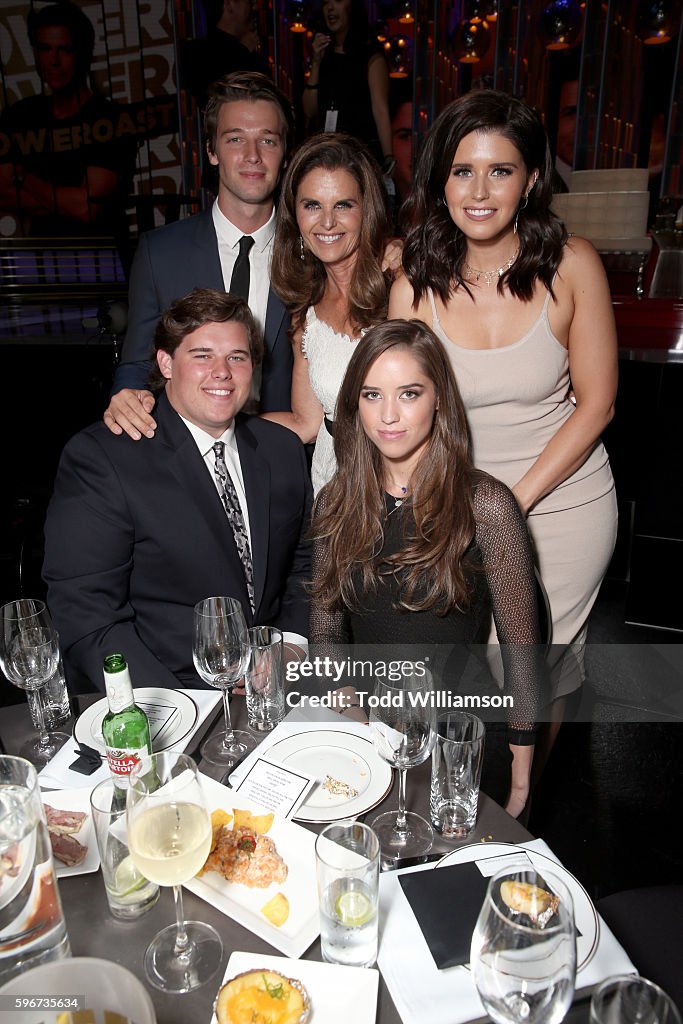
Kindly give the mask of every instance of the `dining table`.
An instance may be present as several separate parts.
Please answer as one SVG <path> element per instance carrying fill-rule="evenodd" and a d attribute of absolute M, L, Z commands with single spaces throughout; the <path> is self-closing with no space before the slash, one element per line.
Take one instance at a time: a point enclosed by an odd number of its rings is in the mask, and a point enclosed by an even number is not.
<path fill-rule="evenodd" d="M 143 916 L 130 922 L 121 921 L 110 915 L 101 873 L 92 873 L 59 878 L 59 887 L 73 956 L 96 957 L 114 961 L 127 968 L 145 984 L 154 1003 L 158 1024 L 210 1024 L 213 1006 L 229 957 L 233 951 L 281 955 L 268 943 L 199 897 L 184 889 L 183 896 L 186 920 L 197 919 L 211 924 L 220 934 L 224 949 L 224 960 L 220 971 L 209 983 L 191 992 L 179 995 L 162 992 L 146 982 L 143 967 L 144 950 L 159 930 L 175 920 L 172 890 L 163 886 L 158 903 Z M 430 856 L 443 855 L 468 844 L 493 842 L 522 843 L 534 838 L 527 829 L 484 793 L 480 791 L 477 820 L 473 831 L 465 840 L 446 839 L 436 834 Z M 7 754 L 16 754 L 24 742 L 34 735 L 26 703 L 3 709 L 0 727 L 0 749 Z M 222 727 L 222 704 L 218 705 L 191 739 L 186 752 L 195 758 L 201 772 L 220 781 L 226 770 L 201 760 L 200 748 L 205 738 Z M 409 770 L 406 808 L 428 817 L 430 778 L 430 760 Z M 376 1024 L 401 1024 L 401 1018 L 380 973 Z M 93 693 L 71 698 L 72 718 L 59 729 L 70 733 L 78 715 L 103 695 Z M 370 824 L 377 813 L 395 808 L 398 800 L 398 779 L 395 771 L 392 787 L 379 805 L 360 817 Z M 583 992 L 565 1019 L 570 1024 L 582 1024 L 588 1020 L 588 994 Z M 231 705 L 233 724 L 237 729 L 246 727 L 247 716 L 244 697 L 234 696 Z M 317 938 L 302 959 L 322 961 L 320 942 Z M 305 824 L 307 828 L 319 833 L 323 825 Z M 378 941 L 382 943 L 382 918 Z"/>

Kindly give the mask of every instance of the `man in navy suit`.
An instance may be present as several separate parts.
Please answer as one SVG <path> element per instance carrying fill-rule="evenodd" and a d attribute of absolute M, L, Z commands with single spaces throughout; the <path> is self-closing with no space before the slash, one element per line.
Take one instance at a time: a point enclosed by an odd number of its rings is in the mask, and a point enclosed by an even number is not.
<path fill-rule="evenodd" d="M 75 689 L 102 688 L 102 658 L 113 651 L 124 652 L 136 684 L 165 686 L 200 685 L 192 661 L 193 607 L 201 599 L 218 594 L 239 599 L 248 625 L 276 625 L 290 642 L 302 641 L 308 631 L 308 603 L 304 586 L 310 575 L 309 547 L 305 539 L 311 504 L 311 489 L 303 446 L 293 432 L 258 417 L 239 415 L 250 393 L 253 369 L 260 359 L 261 339 L 245 300 L 215 290 L 199 289 L 173 304 L 162 317 L 156 330 L 156 386 L 161 388 L 155 412 L 158 425 L 152 440 L 141 443 L 112 434 L 101 421 L 74 436 L 64 449 L 46 522 L 44 571 L 50 610 L 59 633 L 69 682 Z M 227 494 L 226 473 L 234 490 Z"/>
<path fill-rule="evenodd" d="M 129 321 L 120 364 L 114 378 L 113 396 L 103 420 L 114 433 L 126 432 L 134 439 L 153 435 L 156 424 L 151 414 L 155 400 L 147 389 L 154 330 L 161 314 L 172 302 L 199 286 L 241 293 L 234 281 L 244 239 L 252 239 L 246 258 L 249 272 L 238 271 L 242 297 L 246 298 L 264 337 L 264 356 L 260 389 L 260 409 L 264 412 L 290 409 L 292 353 L 288 332 L 290 319 L 282 302 L 270 289 L 270 265 L 275 217 L 273 196 L 283 165 L 292 124 L 291 106 L 269 78 L 256 72 L 236 72 L 215 83 L 206 109 L 204 123 L 209 160 L 218 172 L 218 196 L 211 209 L 141 236 L 131 272 L 129 291 Z"/>

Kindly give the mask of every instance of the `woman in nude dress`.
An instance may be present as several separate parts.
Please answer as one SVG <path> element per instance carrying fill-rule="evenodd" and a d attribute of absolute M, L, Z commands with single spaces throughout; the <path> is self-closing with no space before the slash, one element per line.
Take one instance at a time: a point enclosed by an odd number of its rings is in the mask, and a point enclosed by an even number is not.
<path fill-rule="evenodd" d="M 522 102 L 498 91 L 480 91 L 465 95 L 448 106 L 433 124 L 421 151 L 406 211 L 408 230 L 403 259 L 405 274 L 392 286 L 390 317 L 417 317 L 431 326 L 446 346 L 467 411 L 475 465 L 508 484 L 526 518 L 538 566 L 549 600 L 552 624 L 553 661 L 555 693 L 559 698 L 581 685 L 586 622 L 614 548 L 617 515 L 613 479 L 600 435 L 612 418 L 617 385 L 617 342 L 609 290 L 601 260 L 588 241 L 568 235 L 550 210 L 552 165 L 546 135 L 536 114 Z"/>
<path fill-rule="evenodd" d="M 277 213 L 271 272 L 271 285 L 289 308 L 292 318 L 294 356 L 291 413 L 270 413 L 265 416 L 295 431 L 304 443 L 316 441 L 312 467 L 313 486 L 316 493 L 334 474 L 333 421 L 338 390 L 354 350 L 365 329 L 387 318 L 388 280 L 382 268 L 390 229 L 385 196 L 378 167 L 356 139 L 337 133 L 322 133 L 307 140 L 295 153 L 283 182 Z"/>

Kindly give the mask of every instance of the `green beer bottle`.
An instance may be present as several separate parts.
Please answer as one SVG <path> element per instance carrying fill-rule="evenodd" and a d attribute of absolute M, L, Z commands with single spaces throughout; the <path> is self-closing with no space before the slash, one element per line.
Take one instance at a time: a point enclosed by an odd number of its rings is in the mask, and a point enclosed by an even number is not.
<path fill-rule="evenodd" d="M 122 790 L 127 790 L 129 774 L 140 759 L 152 752 L 148 719 L 143 711 L 135 705 L 130 674 L 123 654 L 115 653 L 106 656 L 104 660 L 104 678 L 109 710 L 102 723 L 102 729 L 108 763 L 115 785 Z"/>

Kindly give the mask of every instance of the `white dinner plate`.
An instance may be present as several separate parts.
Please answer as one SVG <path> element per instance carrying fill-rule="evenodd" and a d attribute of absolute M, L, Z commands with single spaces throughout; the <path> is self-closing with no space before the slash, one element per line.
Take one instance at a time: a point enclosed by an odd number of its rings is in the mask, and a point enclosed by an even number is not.
<path fill-rule="evenodd" d="M 517 852 L 526 854 L 533 864 L 541 873 L 545 870 L 552 872 L 566 885 L 572 898 L 577 932 L 577 971 L 581 970 L 589 963 L 597 948 L 599 936 L 599 919 L 595 908 L 587 892 L 578 880 L 562 865 L 545 855 L 525 847 L 512 844 L 491 842 L 468 845 L 447 854 L 436 864 L 435 868 L 499 857 L 509 856 Z"/>
<path fill-rule="evenodd" d="M 85 812 L 86 816 L 78 832 L 73 833 L 73 837 L 80 843 L 87 847 L 87 853 L 83 861 L 76 865 L 68 866 L 54 857 L 55 872 L 58 878 L 89 873 L 97 871 L 100 865 L 100 859 L 89 800 L 91 789 L 78 789 L 45 791 L 41 795 L 43 802 L 57 810 Z"/>
<path fill-rule="evenodd" d="M 318 781 L 294 816 L 296 820 L 314 823 L 326 823 L 363 814 L 380 803 L 392 786 L 392 768 L 376 752 L 371 741 L 353 733 L 322 729 L 294 734 L 279 741 L 268 748 L 268 758 L 315 777 Z M 335 795 L 321 787 L 327 774 L 357 790 L 358 796 Z"/>
<path fill-rule="evenodd" d="M 308 993 L 312 1011 L 308 1024 L 348 1024 L 349 1020 L 356 1024 L 375 1024 L 379 977 L 378 969 L 350 967 L 314 961 L 286 959 L 281 957 L 235 951 L 230 957 L 222 984 L 226 983 L 239 974 L 253 969 L 277 971 L 289 979 L 300 981 Z M 211 1024 L 217 1024 L 217 1018 L 214 1012 Z"/>
<path fill-rule="evenodd" d="M 169 749 L 182 741 L 191 731 L 197 722 L 199 711 L 196 703 L 188 694 L 168 688 L 150 687 L 134 688 L 135 703 L 150 717 L 150 728 L 153 751 L 159 752 Z M 108 711 L 108 701 L 104 698 L 88 707 L 78 718 L 74 727 L 74 736 L 77 741 L 85 743 L 105 753 L 105 746 L 102 734 L 102 722 Z"/>
<path fill-rule="evenodd" d="M 289 871 L 284 883 L 274 883 L 266 888 L 250 888 L 241 884 L 228 881 L 215 871 L 210 871 L 185 883 L 186 888 L 269 943 L 288 957 L 299 958 L 316 939 L 320 932 L 315 860 L 316 834 L 276 815 L 267 835 L 271 838 Z M 201 774 L 199 776 L 210 812 L 221 808 L 231 813 L 235 807 L 257 811 L 233 791 L 223 786 L 219 782 Z M 289 904 L 289 918 L 279 927 L 270 923 L 260 910 L 279 892 L 283 893 Z"/>

